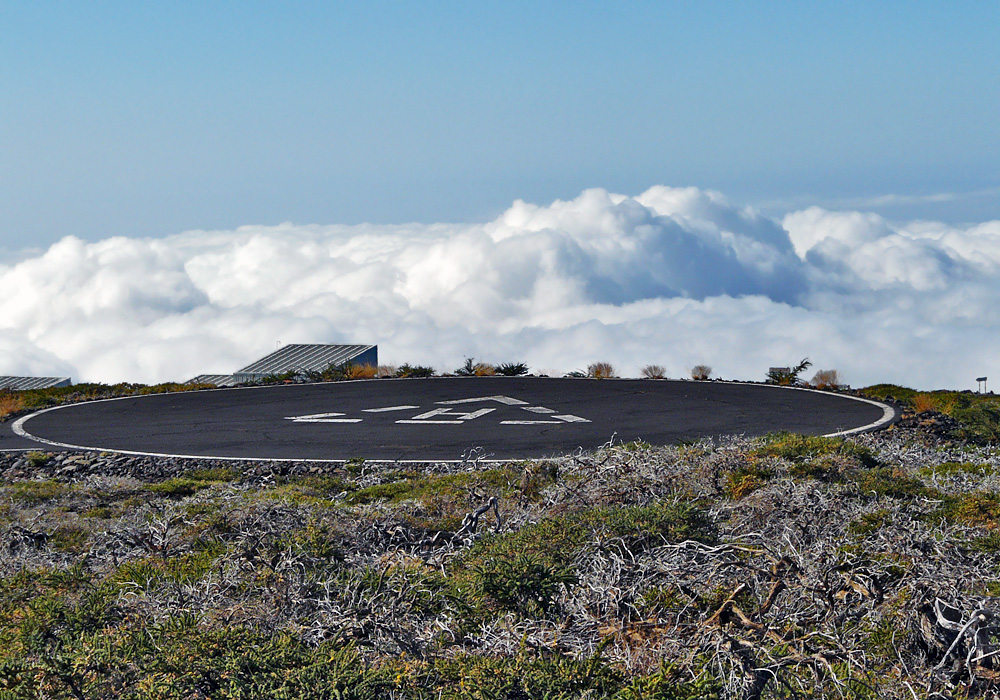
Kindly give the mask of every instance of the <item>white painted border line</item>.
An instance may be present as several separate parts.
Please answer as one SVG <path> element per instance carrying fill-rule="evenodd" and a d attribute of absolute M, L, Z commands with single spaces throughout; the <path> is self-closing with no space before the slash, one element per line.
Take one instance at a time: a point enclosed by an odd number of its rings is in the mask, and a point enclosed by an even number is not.
<path fill-rule="evenodd" d="M 841 431 L 824 435 L 824 437 L 842 437 L 876 430 L 893 422 L 896 418 L 896 414 L 895 409 L 886 404 L 872 400 L 859 397 L 849 396 L 850 398 L 877 406 L 883 409 L 883 414 L 882 418 L 866 426 Z"/>

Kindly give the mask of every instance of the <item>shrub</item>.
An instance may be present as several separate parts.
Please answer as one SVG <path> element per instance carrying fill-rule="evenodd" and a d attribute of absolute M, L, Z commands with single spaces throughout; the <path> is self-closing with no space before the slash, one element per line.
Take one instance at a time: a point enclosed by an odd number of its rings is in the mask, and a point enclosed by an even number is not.
<path fill-rule="evenodd" d="M 712 369 L 709 365 L 700 364 L 693 367 L 690 372 L 691 378 L 695 380 L 702 381 L 709 379 L 712 373 Z"/>
<path fill-rule="evenodd" d="M 398 376 L 398 368 L 394 365 L 389 364 L 387 365 L 378 365 L 376 372 L 376 376 L 379 378 L 392 378 Z"/>
<path fill-rule="evenodd" d="M 151 492 L 171 498 L 182 498 L 190 496 L 208 487 L 210 483 L 205 481 L 183 477 L 174 477 L 148 487 Z"/>
<path fill-rule="evenodd" d="M 472 357 L 466 359 L 462 367 L 455 370 L 455 374 L 459 376 L 493 376 L 496 372 L 496 368 L 491 364 L 483 362 L 477 362 Z"/>
<path fill-rule="evenodd" d="M 40 504 L 60 497 L 70 492 L 71 488 L 56 481 L 50 480 L 43 481 L 21 481 L 8 486 L 8 494 L 14 501 L 32 505 Z"/>
<path fill-rule="evenodd" d="M 1000 494 L 987 491 L 978 491 L 957 496 L 945 498 L 934 515 L 973 527 L 982 527 L 992 531 L 1000 530 Z"/>
<path fill-rule="evenodd" d="M 587 377 L 596 379 L 615 378 L 618 376 L 614 367 L 609 362 L 596 362 L 589 365 L 587 369 Z"/>
<path fill-rule="evenodd" d="M 915 413 L 921 413 L 929 411 L 939 411 L 942 407 L 937 398 L 929 394 L 916 394 L 910 401 L 912 408 Z"/>
<path fill-rule="evenodd" d="M 740 467 L 728 474 L 725 490 L 728 497 L 733 500 L 739 500 L 756 490 L 764 486 L 773 476 L 773 471 L 763 468 L 751 462 Z"/>
<path fill-rule="evenodd" d="M 476 365 L 475 359 L 471 357 L 467 357 L 463 365 L 454 371 L 457 376 L 474 376 Z"/>
<path fill-rule="evenodd" d="M 52 455 L 37 451 L 29 451 L 26 457 L 29 468 L 36 468 L 44 466 L 50 461 Z"/>
<path fill-rule="evenodd" d="M 397 369 L 396 376 L 402 378 L 424 378 L 434 376 L 435 372 L 433 368 L 428 366 L 412 365 L 405 363 Z"/>
<path fill-rule="evenodd" d="M 810 383 L 815 387 L 819 389 L 838 389 L 840 382 L 838 372 L 835 368 L 830 370 L 819 370 L 813 377 Z"/>
<path fill-rule="evenodd" d="M 9 416 L 24 408 L 24 400 L 16 393 L 10 390 L 0 390 L 0 421 L 4 420 Z"/>
<path fill-rule="evenodd" d="M 895 467 L 878 467 L 859 472 L 855 478 L 856 484 L 859 491 L 864 494 L 896 499 L 911 500 L 918 498 L 934 498 L 939 495 L 936 491 L 925 486 L 921 480 L 905 473 Z"/>
<path fill-rule="evenodd" d="M 651 379 L 664 379 L 666 376 L 666 369 L 662 366 L 653 364 L 644 366 L 641 370 L 641 374 L 644 378 Z"/>
<path fill-rule="evenodd" d="M 80 553 L 85 550 L 85 545 L 89 537 L 89 532 L 81 527 L 73 525 L 63 525 L 55 528 L 49 537 L 49 542 L 54 549 L 65 552 Z"/>
<path fill-rule="evenodd" d="M 345 374 L 347 379 L 368 379 L 376 377 L 378 372 L 378 368 L 370 364 L 356 365 L 352 364 L 347 367 Z"/>
<path fill-rule="evenodd" d="M 563 586 L 574 586 L 578 579 L 569 567 L 553 565 L 530 553 L 526 553 L 507 558 L 485 559 L 477 562 L 471 567 L 476 594 L 493 599 L 505 610 L 518 611 L 528 614 L 547 613 Z"/>
<path fill-rule="evenodd" d="M 501 363 L 495 367 L 496 374 L 504 376 L 521 376 L 528 373 L 528 366 L 522 362 L 516 363 Z"/>
<path fill-rule="evenodd" d="M 867 468 L 877 466 L 878 462 L 870 450 L 866 447 L 845 439 L 814 436 L 808 436 L 792 433 L 775 433 L 765 437 L 765 444 L 751 453 L 757 456 L 767 456 L 783 458 L 796 464 L 803 464 L 824 456 L 835 455 L 850 458 L 859 466 Z"/>

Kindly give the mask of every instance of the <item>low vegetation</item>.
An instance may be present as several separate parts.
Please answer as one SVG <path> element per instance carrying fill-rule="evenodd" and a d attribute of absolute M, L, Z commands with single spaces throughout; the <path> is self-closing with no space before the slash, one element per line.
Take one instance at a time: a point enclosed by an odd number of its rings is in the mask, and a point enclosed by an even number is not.
<path fill-rule="evenodd" d="M 949 417 L 955 425 L 945 426 L 944 434 L 950 439 L 981 444 L 997 443 L 1000 439 L 1000 397 L 993 394 L 980 394 L 969 391 L 938 391 L 924 392 L 889 384 L 879 384 L 861 390 L 862 395 L 879 400 L 888 400 L 897 402 L 909 413 L 933 418 L 933 414 L 940 414 Z"/>
<path fill-rule="evenodd" d="M 0 698 L 611 698 L 724 699 L 859 698 L 992 698 L 1000 694 L 1000 401 L 994 396 L 877 385 L 861 393 L 903 406 L 905 420 L 887 431 L 844 439 L 783 433 L 754 438 L 732 437 L 667 447 L 632 441 L 556 459 L 487 464 L 473 456 L 459 464 L 378 464 L 358 458 L 341 465 L 172 461 L 161 470 L 138 458 L 119 457 L 115 474 L 73 467 L 95 463 L 95 454 L 66 458 L 43 452 L 0 454 Z M 89 385 L 4 395 L 10 414 L 63 401 L 157 391 L 159 387 Z M 392 375 L 423 376 L 432 369 L 402 365 Z"/>
<path fill-rule="evenodd" d="M 522 462 L 397 465 L 356 460 L 340 465 L 174 461 L 168 470 L 122 470 L 118 476 L 64 467 L 68 460 L 43 452 L 0 456 L 0 698 L 621 698 L 988 698 L 1000 691 L 992 641 L 1000 634 L 1000 459 L 995 443 L 941 442 L 914 423 L 847 440 L 783 434 L 658 447 L 636 441 L 563 458 Z M 98 456 L 80 455 L 76 463 L 94 463 Z"/>

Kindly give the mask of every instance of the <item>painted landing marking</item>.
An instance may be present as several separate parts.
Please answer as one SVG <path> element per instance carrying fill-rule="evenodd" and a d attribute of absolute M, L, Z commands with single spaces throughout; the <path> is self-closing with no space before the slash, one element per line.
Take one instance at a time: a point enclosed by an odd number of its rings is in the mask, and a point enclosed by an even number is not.
<path fill-rule="evenodd" d="M 322 413 L 309 415 L 290 417 L 284 419 L 299 423 L 354 423 L 361 422 L 363 419 L 339 418 L 339 416 L 344 416 L 344 413 Z"/>
<path fill-rule="evenodd" d="M 557 414 L 555 410 L 542 406 L 531 406 L 527 402 L 507 396 L 496 395 L 485 397 L 480 397 L 434 402 L 438 406 L 446 406 L 442 408 L 436 408 L 405 419 L 396 420 L 396 424 L 415 425 L 461 425 L 467 422 L 487 415 L 497 410 L 495 407 L 483 408 L 469 412 L 456 412 L 451 406 L 492 401 L 507 406 L 515 406 L 532 413 L 546 416 L 546 420 L 502 420 L 499 425 L 562 425 L 568 423 L 590 423 L 588 419 L 570 414 Z M 363 418 L 344 418 L 344 413 L 331 412 L 299 416 L 289 416 L 284 419 L 297 423 L 361 423 Z M 362 409 L 362 412 L 374 414 L 410 410 L 419 410 L 421 406 L 411 405 L 393 406 Z"/>

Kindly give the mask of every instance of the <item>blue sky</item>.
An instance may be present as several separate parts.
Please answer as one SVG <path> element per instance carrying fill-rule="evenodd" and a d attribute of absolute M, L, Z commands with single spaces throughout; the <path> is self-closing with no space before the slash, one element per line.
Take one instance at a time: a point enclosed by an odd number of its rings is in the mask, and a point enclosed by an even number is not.
<path fill-rule="evenodd" d="M 729 3 L 725 2 L 520 3 L 96 2 L 0 2 L 0 249 L 42 248 L 70 233 L 91 241 L 115 235 L 150 236 L 247 224 L 486 221 L 518 199 L 541 203 L 574 197 L 590 186 L 634 195 L 655 184 L 715 189 L 775 216 L 813 204 L 878 211 L 895 219 L 930 218 L 954 222 L 1000 219 L 1000 41 L 1000 3 L 988 2 Z"/>

